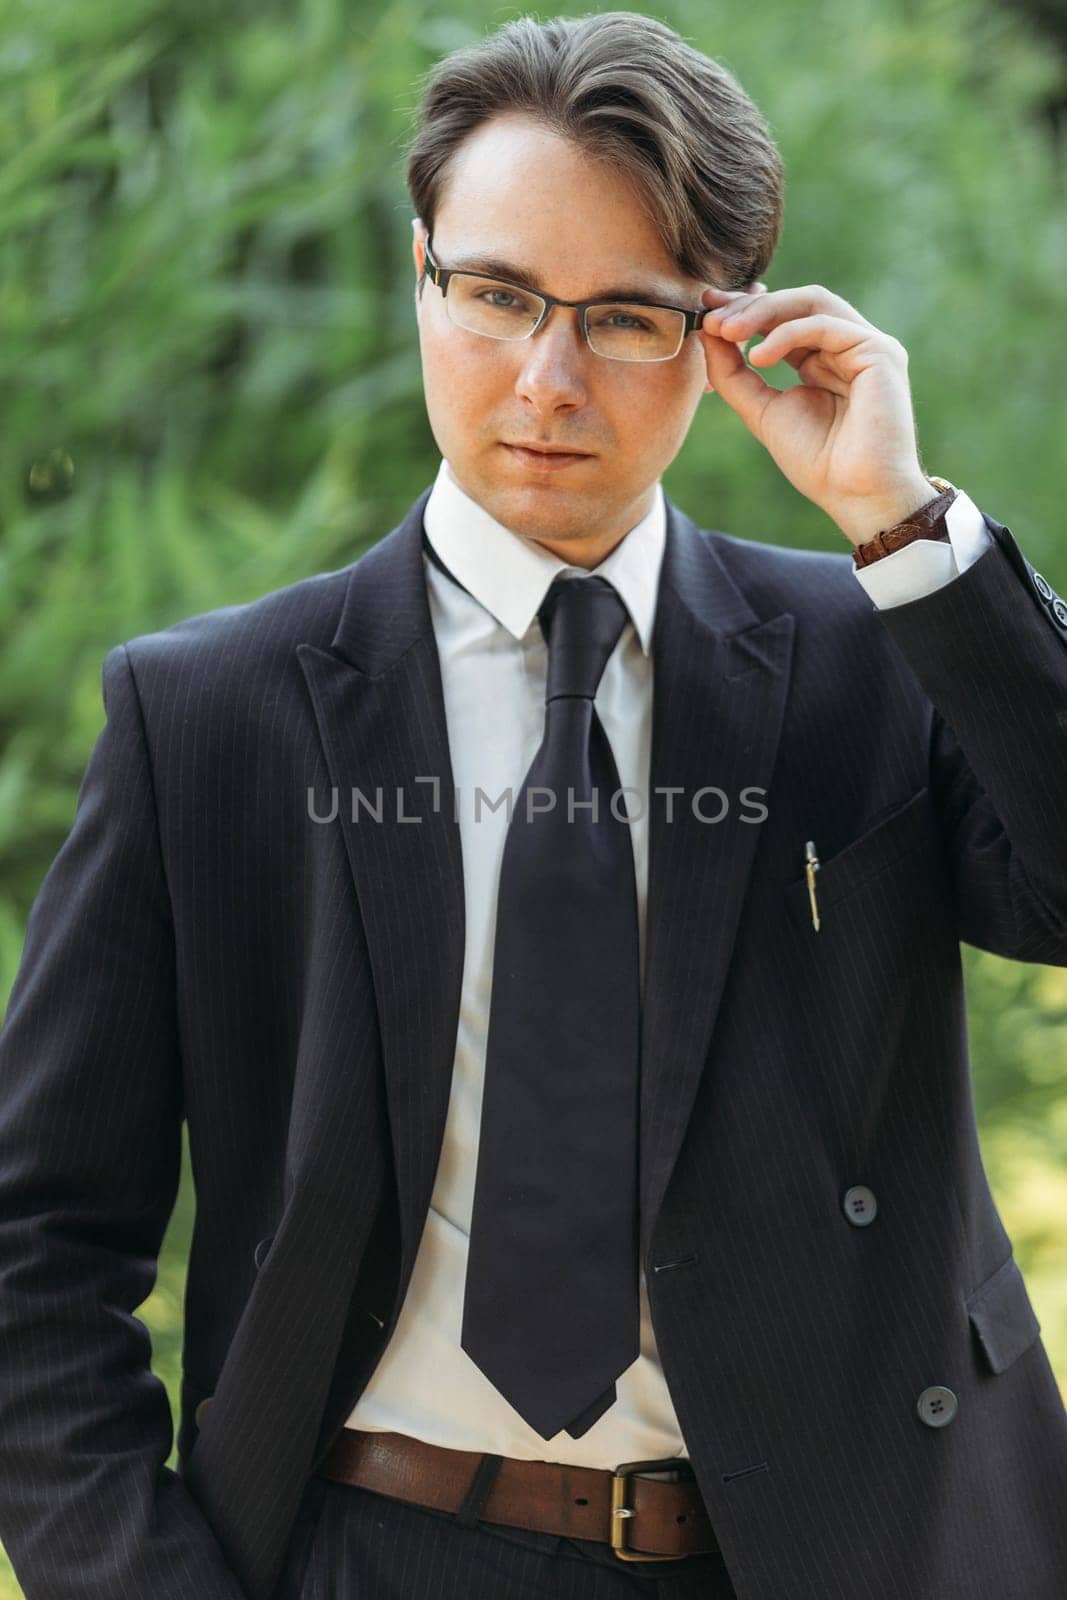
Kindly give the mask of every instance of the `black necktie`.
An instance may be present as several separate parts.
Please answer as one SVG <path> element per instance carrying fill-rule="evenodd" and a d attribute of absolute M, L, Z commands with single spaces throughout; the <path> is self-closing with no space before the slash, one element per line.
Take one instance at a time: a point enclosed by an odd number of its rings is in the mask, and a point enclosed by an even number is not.
<path fill-rule="evenodd" d="M 512 809 L 502 858 L 482 1112 L 460 1345 L 513 1408 L 546 1440 L 563 1428 L 577 1439 L 616 1399 L 615 1379 L 639 1357 L 638 1156 L 640 989 L 637 907 L 632 841 L 616 765 L 592 698 L 627 617 L 623 603 L 606 579 L 556 578 L 538 614 L 549 643 L 544 736 Z M 430 546 L 427 553 L 453 578 Z"/>

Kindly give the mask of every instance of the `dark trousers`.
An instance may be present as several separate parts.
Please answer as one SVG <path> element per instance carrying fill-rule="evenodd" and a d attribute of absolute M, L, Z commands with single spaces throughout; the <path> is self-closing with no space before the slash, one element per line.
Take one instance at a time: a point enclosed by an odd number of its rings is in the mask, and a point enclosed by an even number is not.
<path fill-rule="evenodd" d="M 275 1600 L 636 1600 L 737 1600 L 722 1557 L 717 1553 L 649 1563 L 624 1563 L 612 1554 L 609 1545 L 477 1521 L 465 1527 L 454 1514 L 430 1510 L 343 1483 L 312 1478 L 305 1492 Z"/>

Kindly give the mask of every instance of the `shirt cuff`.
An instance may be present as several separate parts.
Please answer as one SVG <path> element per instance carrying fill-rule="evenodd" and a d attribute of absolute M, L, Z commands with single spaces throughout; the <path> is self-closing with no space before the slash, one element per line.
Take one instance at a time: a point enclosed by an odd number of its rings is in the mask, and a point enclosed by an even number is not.
<path fill-rule="evenodd" d="M 960 490 L 945 516 L 949 538 L 947 542 L 921 538 L 913 540 L 910 544 L 861 568 L 853 566 L 853 574 L 879 610 L 920 598 L 950 582 L 976 561 L 994 543 L 977 505 Z"/>

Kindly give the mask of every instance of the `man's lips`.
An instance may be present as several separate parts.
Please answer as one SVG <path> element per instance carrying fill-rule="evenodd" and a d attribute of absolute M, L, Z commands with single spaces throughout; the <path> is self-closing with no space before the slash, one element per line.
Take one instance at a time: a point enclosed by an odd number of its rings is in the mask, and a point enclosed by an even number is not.
<path fill-rule="evenodd" d="M 552 451 L 501 442 L 519 461 L 536 469 L 548 470 L 565 467 L 578 462 L 592 458 L 590 453 L 565 450 Z"/>

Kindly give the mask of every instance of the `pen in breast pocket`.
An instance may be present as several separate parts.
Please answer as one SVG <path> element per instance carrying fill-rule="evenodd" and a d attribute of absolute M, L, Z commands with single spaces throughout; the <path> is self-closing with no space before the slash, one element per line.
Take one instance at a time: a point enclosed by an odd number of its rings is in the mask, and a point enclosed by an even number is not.
<path fill-rule="evenodd" d="M 813 841 L 809 840 L 806 844 L 805 868 L 810 902 L 813 926 L 816 932 L 820 927 L 820 922 L 815 891 L 815 873 L 819 868 L 820 863 L 815 852 Z"/>

